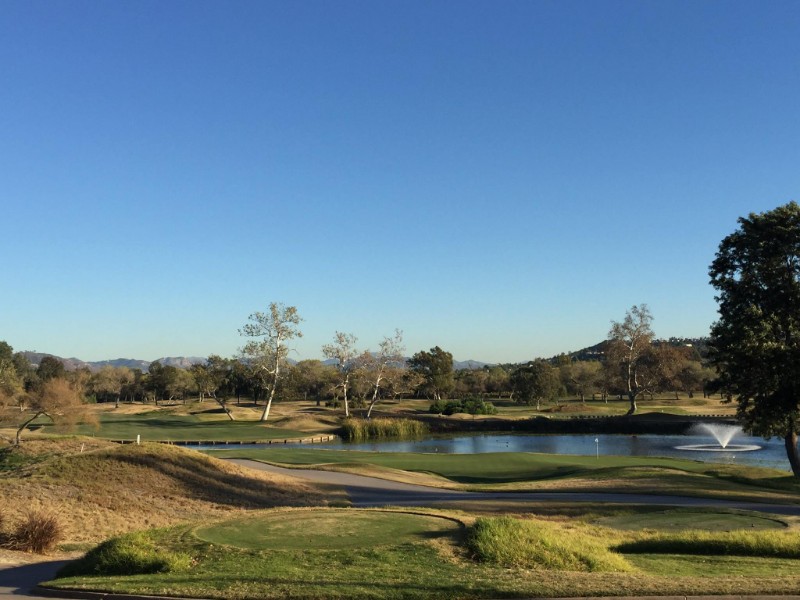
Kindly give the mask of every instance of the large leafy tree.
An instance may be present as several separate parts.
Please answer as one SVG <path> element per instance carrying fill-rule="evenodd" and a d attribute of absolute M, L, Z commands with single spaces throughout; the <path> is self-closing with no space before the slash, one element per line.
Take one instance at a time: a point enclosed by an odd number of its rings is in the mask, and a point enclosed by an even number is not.
<path fill-rule="evenodd" d="M 109 397 L 113 399 L 115 403 L 115 408 L 118 408 L 122 393 L 125 388 L 134 382 L 135 378 L 134 372 L 129 368 L 123 366 L 117 367 L 108 365 L 103 367 L 100 371 L 91 376 L 89 383 L 89 389 L 99 398 Z"/>
<path fill-rule="evenodd" d="M 794 476 L 800 477 L 800 460 L 797 445 L 800 422 L 800 206 L 792 202 L 773 210 L 740 218 L 738 230 L 723 239 L 709 271 L 712 285 L 717 292 L 719 319 L 711 329 L 710 360 L 719 373 L 715 386 L 738 403 L 737 417 L 746 429 L 768 439 L 773 436 L 782 437 Z"/>
<path fill-rule="evenodd" d="M 290 387 L 295 396 L 304 400 L 315 399 L 318 406 L 327 390 L 334 388 L 337 382 L 338 374 L 333 366 L 323 364 L 320 360 L 310 359 L 298 362 L 290 372 Z"/>
<path fill-rule="evenodd" d="M 302 320 L 295 307 L 273 302 L 269 305 L 269 312 L 256 312 L 249 315 L 248 321 L 239 331 L 242 336 L 252 338 L 242 349 L 243 360 L 251 367 L 260 384 L 267 390 L 267 400 L 260 419 L 262 422 L 267 420 L 280 378 L 282 369 L 285 365 L 289 350 L 287 342 L 303 335 L 298 326 Z"/>
<path fill-rule="evenodd" d="M 600 362 L 596 361 L 577 361 L 559 368 L 565 386 L 568 392 L 579 396 L 582 402 L 585 402 L 585 397 L 595 392 L 599 385 L 602 366 Z"/>
<path fill-rule="evenodd" d="M 408 361 L 408 366 L 411 371 L 420 375 L 423 381 L 421 388 L 423 392 L 431 397 L 436 401 L 440 400 L 454 388 L 453 355 L 437 346 L 427 351 L 421 351 L 414 354 Z"/>
<path fill-rule="evenodd" d="M 194 380 L 201 403 L 206 396 L 212 398 L 222 409 L 231 421 L 236 420 L 228 403 L 228 396 L 233 388 L 230 378 L 232 370 L 232 361 L 216 355 L 210 355 L 205 363 L 198 363 L 191 366 L 190 372 Z"/>
<path fill-rule="evenodd" d="M 542 400 L 552 400 L 557 397 L 560 385 L 557 369 L 541 359 L 516 368 L 510 375 L 510 385 L 517 402 L 529 405 L 536 404 L 536 409 L 540 410 Z"/>
<path fill-rule="evenodd" d="M 13 348 L 4 341 L 0 341 L 0 396 L 8 400 L 12 399 L 22 392 L 23 388 L 23 379 L 20 375 L 14 362 Z"/>

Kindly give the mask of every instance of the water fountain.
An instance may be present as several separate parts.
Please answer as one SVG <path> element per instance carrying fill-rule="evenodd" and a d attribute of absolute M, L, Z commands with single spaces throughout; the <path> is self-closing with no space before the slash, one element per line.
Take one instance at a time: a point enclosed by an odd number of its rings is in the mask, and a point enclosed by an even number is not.
<path fill-rule="evenodd" d="M 714 437 L 718 444 L 695 444 L 678 446 L 674 447 L 679 450 L 701 451 L 716 452 L 752 451 L 761 449 L 760 446 L 752 444 L 730 444 L 731 440 L 738 434 L 743 432 L 739 426 L 720 423 L 702 423 L 692 428 L 692 433 L 704 432 Z"/>

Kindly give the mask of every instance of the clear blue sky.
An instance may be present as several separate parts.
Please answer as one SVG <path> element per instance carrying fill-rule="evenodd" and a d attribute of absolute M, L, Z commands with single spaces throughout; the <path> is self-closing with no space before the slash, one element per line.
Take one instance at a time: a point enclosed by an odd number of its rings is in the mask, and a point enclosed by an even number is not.
<path fill-rule="evenodd" d="M 389 1 L 3 1 L 0 5 L 0 192 L 2 203 L 0 337 L 15 347 L 87 359 L 234 354 L 244 341 L 237 333 L 249 315 L 275 301 L 297 306 L 305 321 L 295 358 L 316 358 L 337 329 L 355 334 L 365 349 L 400 327 L 409 353 L 439 345 L 461 359 L 516 362 L 580 348 L 605 338 L 610 324 L 634 304 L 649 303 L 657 336 L 705 336 L 717 312 L 706 272 L 721 239 L 735 229 L 737 217 L 800 199 L 800 7 L 797 1 Z"/>

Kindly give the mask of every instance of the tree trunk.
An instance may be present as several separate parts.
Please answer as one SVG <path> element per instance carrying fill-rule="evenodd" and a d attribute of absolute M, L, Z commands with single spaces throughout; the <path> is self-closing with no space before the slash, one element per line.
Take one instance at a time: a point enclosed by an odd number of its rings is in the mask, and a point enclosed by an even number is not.
<path fill-rule="evenodd" d="M 261 422 L 266 422 L 268 419 L 270 410 L 274 395 L 275 390 L 275 386 L 272 386 L 269 396 L 261 416 L 260 419 Z"/>
<path fill-rule="evenodd" d="M 227 399 L 218 398 L 215 394 L 211 394 L 211 396 L 223 410 L 231 421 L 236 421 L 230 409 L 227 405 Z"/>
<path fill-rule="evenodd" d="M 629 398 L 630 406 L 626 414 L 627 415 L 629 416 L 635 414 L 636 410 L 637 410 L 636 399 L 636 395 L 632 393 L 630 395 L 629 393 Z"/>
<path fill-rule="evenodd" d="M 791 432 L 787 433 L 784 439 L 787 454 L 794 477 L 800 477 L 800 456 L 797 445 L 798 439 L 798 435 L 793 429 Z"/>
<path fill-rule="evenodd" d="M 380 377 L 375 384 L 373 388 L 373 392 L 371 401 L 369 404 L 368 409 L 366 414 L 366 418 L 369 419 L 373 408 L 378 400 L 378 394 L 380 382 Z"/>
<path fill-rule="evenodd" d="M 15 445 L 19 447 L 21 440 L 21 435 L 24 430 L 36 419 L 40 416 L 47 416 L 52 421 L 53 421 L 52 417 L 48 414 L 44 412 L 38 412 L 31 417 L 31 418 L 27 420 L 17 429 L 15 439 Z"/>

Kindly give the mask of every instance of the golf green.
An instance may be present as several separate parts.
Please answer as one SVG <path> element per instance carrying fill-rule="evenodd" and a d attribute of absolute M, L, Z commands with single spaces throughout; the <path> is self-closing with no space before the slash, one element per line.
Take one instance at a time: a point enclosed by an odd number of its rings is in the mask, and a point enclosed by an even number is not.
<path fill-rule="evenodd" d="M 649 512 L 638 514 L 629 514 L 603 518 L 596 521 L 598 525 L 624 530 L 637 530 L 648 529 L 664 531 L 694 530 L 715 531 L 728 531 L 740 529 L 754 530 L 775 529 L 786 529 L 786 524 L 777 519 L 773 519 L 761 516 L 731 513 L 679 509 L 656 512 Z"/>
<path fill-rule="evenodd" d="M 247 549 L 291 550 L 311 548 L 322 549 L 360 548 L 398 544 L 451 535 L 460 529 L 460 524 L 450 519 L 431 516 L 389 511 L 360 511 L 344 509 L 302 509 L 282 512 L 261 516 L 235 519 L 200 527 L 194 530 L 194 535 L 204 541 Z"/>

